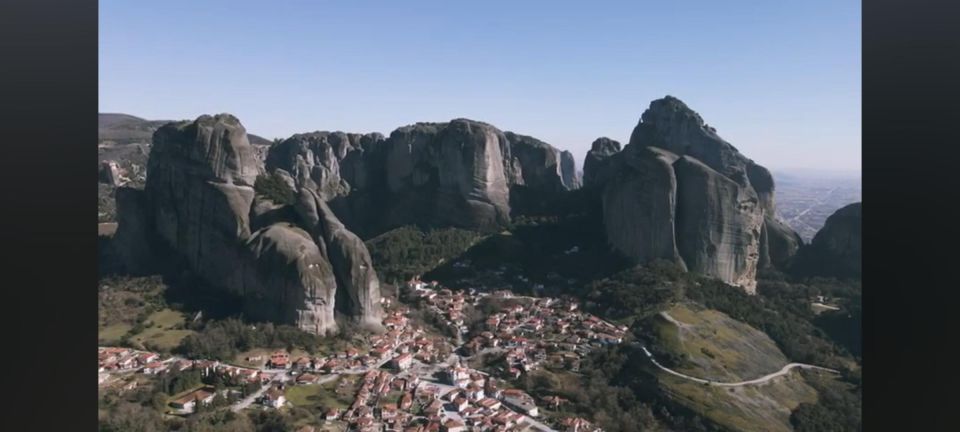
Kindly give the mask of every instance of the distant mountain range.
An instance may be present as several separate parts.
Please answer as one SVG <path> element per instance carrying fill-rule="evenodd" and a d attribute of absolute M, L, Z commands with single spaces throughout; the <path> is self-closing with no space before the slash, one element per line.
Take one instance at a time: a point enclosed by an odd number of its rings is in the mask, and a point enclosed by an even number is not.
<path fill-rule="evenodd" d="M 112 142 L 117 145 L 151 143 L 153 133 L 161 126 L 174 120 L 148 120 L 128 114 L 116 113 L 99 113 L 98 118 L 98 134 L 100 143 Z M 271 145 L 272 141 L 253 134 L 248 134 L 248 139 L 252 145 Z"/>

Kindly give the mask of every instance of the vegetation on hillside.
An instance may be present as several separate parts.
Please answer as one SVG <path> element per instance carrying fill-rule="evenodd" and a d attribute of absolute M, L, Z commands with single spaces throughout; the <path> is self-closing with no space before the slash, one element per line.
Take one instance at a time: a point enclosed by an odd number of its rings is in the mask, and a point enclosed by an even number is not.
<path fill-rule="evenodd" d="M 816 403 L 803 403 L 792 412 L 790 420 L 796 432 L 808 432 L 837 430 L 850 431 L 862 431 L 862 388 L 856 384 L 816 376 L 807 374 L 807 380 L 818 392 L 818 399 Z"/>
<path fill-rule="evenodd" d="M 256 193 L 264 197 L 277 204 L 284 205 L 294 204 L 295 199 L 294 192 L 284 180 L 276 173 L 260 174 L 255 180 L 254 189 Z"/>
<path fill-rule="evenodd" d="M 448 260 L 458 257 L 482 238 L 482 234 L 472 231 L 457 228 L 423 229 L 413 226 L 404 226 L 387 232 L 371 239 L 366 242 L 376 269 L 382 281 L 400 282 L 408 280 L 414 276 L 424 274 Z"/>
<path fill-rule="evenodd" d="M 309 353 L 315 353 L 323 349 L 333 347 L 345 347 L 349 339 L 349 330 L 337 337 L 323 337 L 308 333 L 294 326 L 269 323 L 247 323 L 235 317 L 222 320 L 213 320 L 205 323 L 197 333 L 185 337 L 177 347 L 176 352 L 189 358 L 224 360 L 230 361 L 240 353 L 258 348 L 295 350 L 301 349 Z"/>

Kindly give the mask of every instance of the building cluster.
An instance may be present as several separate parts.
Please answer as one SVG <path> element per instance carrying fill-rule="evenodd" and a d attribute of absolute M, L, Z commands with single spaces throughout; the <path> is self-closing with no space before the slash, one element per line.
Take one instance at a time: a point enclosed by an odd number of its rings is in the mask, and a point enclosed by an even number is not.
<path fill-rule="evenodd" d="M 541 365 L 578 371 L 581 360 L 590 350 L 604 345 L 621 343 L 627 330 L 626 326 L 618 326 L 579 310 L 577 302 L 549 298 L 517 297 L 508 291 L 498 291 L 491 293 L 457 292 L 415 279 L 408 282 L 408 289 L 426 304 L 449 325 L 457 328 L 465 335 L 468 331 L 463 320 L 463 305 L 478 305 L 483 297 L 502 300 L 509 299 L 519 300 L 512 302 L 500 302 L 505 305 L 500 310 L 485 318 L 483 328 L 462 346 L 465 355 L 473 355 L 485 350 L 502 352 L 508 365 L 508 374 L 516 377 Z"/>
<path fill-rule="evenodd" d="M 384 370 L 371 370 L 364 375 L 353 404 L 342 412 L 332 409 L 324 413 L 327 420 L 339 419 L 347 423 L 350 429 L 365 432 L 370 431 L 415 432 L 456 432 L 477 431 L 483 432 L 523 430 L 527 427 L 524 415 L 537 416 L 536 406 L 530 396 L 521 391 L 513 389 L 499 390 L 494 379 L 490 379 L 478 371 L 456 366 L 444 370 L 445 380 L 458 385 L 442 384 L 422 381 L 414 375 L 401 373 L 396 375 Z"/>
<path fill-rule="evenodd" d="M 343 421 L 354 431 L 421 432 L 496 432 L 551 429 L 535 420 L 540 415 L 537 402 L 547 409 L 556 410 L 567 401 L 555 395 L 536 400 L 522 390 L 499 387 L 496 379 L 486 373 L 466 367 L 460 362 L 448 362 L 452 348 L 449 338 L 430 335 L 410 321 L 410 309 L 400 304 L 387 309 L 383 320 L 384 332 L 370 337 L 368 346 L 362 350 L 351 346 L 337 352 L 321 356 L 293 356 L 283 350 L 246 359 L 262 366 L 249 368 L 208 360 L 189 360 L 126 348 L 102 347 L 98 351 L 101 380 L 115 372 L 154 375 L 190 369 L 199 370 L 205 379 L 214 373 L 230 386 L 257 384 L 256 401 L 267 407 L 280 408 L 286 405 L 286 385 L 320 385 L 339 375 L 362 376 L 350 407 L 343 409 L 330 408 L 322 414 L 324 419 Z M 582 357 L 595 347 L 622 342 L 626 329 L 579 310 L 576 302 L 547 298 L 517 297 L 507 291 L 485 293 L 452 291 L 436 284 L 413 280 L 408 285 L 409 291 L 440 321 L 458 330 L 461 351 L 469 357 L 481 353 L 502 356 L 506 367 L 501 371 L 514 378 L 539 366 L 558 367 L 577 371 Z M 210 403 L 215 396 L 213 388 L 205 386 L 178 397 L 170 405 L 182 412 L 192 412 L 198 404 Z M 465 323 L 465 308 L 478 309 L 485 296 L 490 298 L 499 309 L 471 323 L 471 329 Z M 583 418 L 565 418 L 557 428 L 566 432 L 595 432 L 600 431 Z M 341 379 L 339 391 L 353 392 L 343 388 L 350 380 Z"/>

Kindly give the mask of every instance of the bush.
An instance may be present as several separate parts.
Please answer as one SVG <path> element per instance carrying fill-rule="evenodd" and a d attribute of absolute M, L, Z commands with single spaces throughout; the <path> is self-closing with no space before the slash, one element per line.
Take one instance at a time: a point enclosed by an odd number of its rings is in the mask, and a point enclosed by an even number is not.
<path fill-rule="evenodd" d="M 255 348 L 266 348 L 275 349 L 297 347 L 313 353 L 325 342 L 324 338 L 303 331 L 298 328 L 287 325 L 275 325 L 271 323 L 263 323 L 249 324 L 235 318 L 208 322 L 198 333 L 187 336 L 181 342 L 176 351 L 181 354 L 190 358 L 197 358 L 223 360 L 230 360 L 240 353 Z"/>
<path fill-rule="evenodd" d="M 446 261 L 458 257 L 483 237 L 477 232 L 456 228 L 431 229 L 423 230 L 415 226 L 405 226 L 390 231 L 367 241 L 366 243 L 375 267 L 381 280 L 398 282 L 408 280 L 414 276 L 424 274 Z"/>
<path fill-rule="evenodd" d="M 259 175 L 255 180 L 254 189 L 256 193 L 264 197 L 277 204 L 284 205 L 294 204 L 295 199 L 294 192 L 284 180 L 276 173 Z"/>

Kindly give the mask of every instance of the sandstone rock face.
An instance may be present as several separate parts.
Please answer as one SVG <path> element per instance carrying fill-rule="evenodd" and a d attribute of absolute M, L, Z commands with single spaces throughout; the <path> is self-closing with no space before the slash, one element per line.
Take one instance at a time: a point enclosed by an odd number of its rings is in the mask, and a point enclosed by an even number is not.
<path fill-rule="evenodd" d="M 765 210 L 764 223 L 761 235 L 759 268 L 772 267 L 782 269 L 788 269 L 792 264 L 792 260 L 800 248 L 803 244 L 801 237 L 787 225 L 781 221 L 777 220 L 773 214 Z M 763 203 L 762 197 L 760 202 Z"/>
<path fill-rule="evenodd" d="M 519 161 L 522 184 L 537 191 L 550 192 L 559 192 L 574 189 L 578 186 L 574 184 L 576 175 L 573 159 L 569 152 L 563 152 L 546 143 L 535 138 L 506 131 L 505 135 L 510 144 L 511 154 Z M 565 153 L 567 160 L 563 161 Z"/>
<path fill-rule="evenodd" d="M 531 137 L 503 132 L 488 124 L 465 119 L 456 119 L 446 123 L 419 123 L 398 128 L 386 139 L 380 134 L 361 135 L 338 132 L 318 132 L 296 135 L 271 148 L 267 161 L 267 170 L 288 172 L 297 186 L 313 189 L 351 229 L 370 235 L 401 225 L 414 224 L 437 226 L 453 226 L 484 231 L 500 230 L 509 223 L 511 210 L 511 186 L 523 186 L 538 193 L 557 193 L 580 187 L 573 156 Z"/>
<path fill-rule="evenodd" d="M 114 161 L 107 160 L 100 163 L 99 176 L 100 182 L 114 186 L 121 186 L 121 170 L 118 164 Z"/>
<path fill-rule="evenodd" d="M 678 181 L 677 232 L 678 248 L 689 270 L 716 277 L 733 285 L 742 287 L 749 293 L 755 293 L 763 213 L 756 192 L 718 173 L 694 158 L 683 156 L 674 165 Z"/>
<path fill-rule="evenodd" d="M 572 153 L 568 151 L 561 151 L 561 174 L 564 186 L 568 190 L 579 189 L 582 185 L 582 180 L 576 169 L 576 164 Z"/>
<path fill-rule="evenodd" d="M 318 194 L 313 189 L 301 188 L 296 205 L 297 212 L 305 225 L 312 228 L 317 244 L 322 244 L 333 269 L 340 294 L 337 300 L 337 308 L 346 314 L 355 318 L 360 324 L 369 329 L 381 330 L 382 311 L 379 303 L 381 296 L 379 279 L 373 267 L 369 252 L 361 239 L 345 228 Z"/>
<path fill-rule="evenodd" d="M 281 169 L 290 174 L 298 186 L 309 187 L 315 190 L 325 201 L 350 193 L 351 183 L 355 183 L 359 187 L 364 187 L 367 173 L 362 164 L 358 167 L 357 162 L 362 161 L 362 153 L 384 140 L 381 134 L 349 134 L 341 132 L 315 132 L 304 134 L 297 134 L 272 147 L 266 159 L 267 170 Z"/>
<path fill-rule="evenodd" d="M 315 191 L 325 189 L 334 195 L 340 192 L 331 188 L 330 174 L 339 176 L 340 171 L 322 163 L 350 160 L 344 153 L 349 150 L 349 139 L 340 143 L 311 136 L 287 140 L 296 177 L 281 169 L 274 171 L 292 190 L 301 189 L 313 193 L 315 217 L 305 224 L 295 205 L 279 205 L 256 193 L 253 186 L 264 168 L 239 121 L 230 114 L 202 116 L 195 121 L 167 124 L 156 131 L 148 165 L 149 173 L 144 191 L 119 191 L 118 204 L 123 208 L 118 229 L 119 245 L 131 262 L 128 267 L 155 262 L 158 250 L 175 265 L 190 269 L 209 285 L 241 297 L 246 312 L 251 318 L 296 325 L 312 333 L 327 334 L 336 331 L 335 308 L 364 324 L 379 323 L 379 284 L 364 243 L 343 227 Z M 328 151 L 333 155 L 313 157 L 315 152 Z"/>
<path fill-rule="evenodd" d="M 512 161 L 509 144 L 502 132 L 488 124 L 458 118 L 443 126 L 426 142 L 427 135 L 416 127 L 412 129 L 402 128 L 392 133 L 388 143 L 390 153 L 387 160 L 387 183 L 391 192 L 398 192 L 402 189 L 426 192 L 435 194 L 434 208 L 430 211 L 443 224 L 492 229 L 505 225 L 509 220 L 509 183 L 517 180 L 518 176 L 505 162 Z"/>
<path fill-rule="evenodd" d="M 334 318 L 334 310 L 338 286 L 332 268 L 323 251 L 304 230 L 291 224 L 275 223 L 254 233 L 246 243 L 248 264 L 242 266 L 244 294 L 243 299 L 245 313 L 253 319 L 285 323 L 296 323 L 301 329 L 320 335 L 335 333 L 337 328 Z"/>
<path fill-rule="evenodd" d="M 769 171 L 742 155 L 731 145 L 717 135 L 715 129 L 705 124 L 700 116 L 676 98 L 668 96 L 651 103 L 632 133 L 630 143 L 621 151 L 618 142 L 604 138 L 595 141 L 584 162 L 584 186 L 602 190 L 605 227 L 611 245 L 633 259 L 644 262 L 654 259 L 668 259 L 679 263 L 689 270 L 715 277 L 753 294 L 758 267 L 787 265 L 799 246 L 799 236 L 775 219 L 774 184 Z"/>
<path fill-rule="evenodd" d="M 183 258 L 188 266 L 211 285 L 224 287 L 238 295 L 242 295 L 242 282 L 235 265 L 242 260 L 240 243 L 250 236 L 249 214 L 254 195 L 253 184 L 261 169 L 254 151 L 247 139 L 245 129 L 235 117 L 225 114 L 214 117 L 202 116 L 193 122 L 170 123 L 157 130 L 154 135 L 154 143 L 148 163 L 148 174 L 145 190 L 150 199 L 153 227 L 160 239 Z"/>
<path fill-rule="evenodd" d="M 860 278 L 862 274 L 862 203 L 858 202 L 846 206 L 838 210 L 827 219 L 823 227 L 814 237 L 810 244 L 802 248 L 798 257 L 798 266 L 800 271 L 805 274 L 846 278 Z"/>
<path fill-rule="evenodd" d="M 603 183 L 603 181 L 598 181 L 598 178 L 605 169 L 605 162 L 607 159 L 621 151 L 621 144 L 617 141 L 605 137 L 601 137 L 594 141 L 584 160 L 583 169 L 583 186 L 590 186 L 599 183 Z"/>
<path fill-rule="evenodd" d="M 144 191 L 126 187 L 121 187 L 116 190 L 117 230 L 113 238 L 112 245 L 125 271 L 133 275 L 146 275 L 157 271 L 157 259 L 151 246 L 151 219 L 149 213 L 149 203 Z"/>
<path fill-rule="evenodd" d="M 602 199 L 604 224 L 608 233 L 608 239 L 612 246 L 630 257 L 642 262 L 658 259 L 664 259 L 681 265 L 685 265 L 678 252 L 675 228 L 677 196 L 677 180 L 672 167 L 675 155 L 653 148 L 638 148 L 616 161 L 618 166 L 603 192 Z"/>

